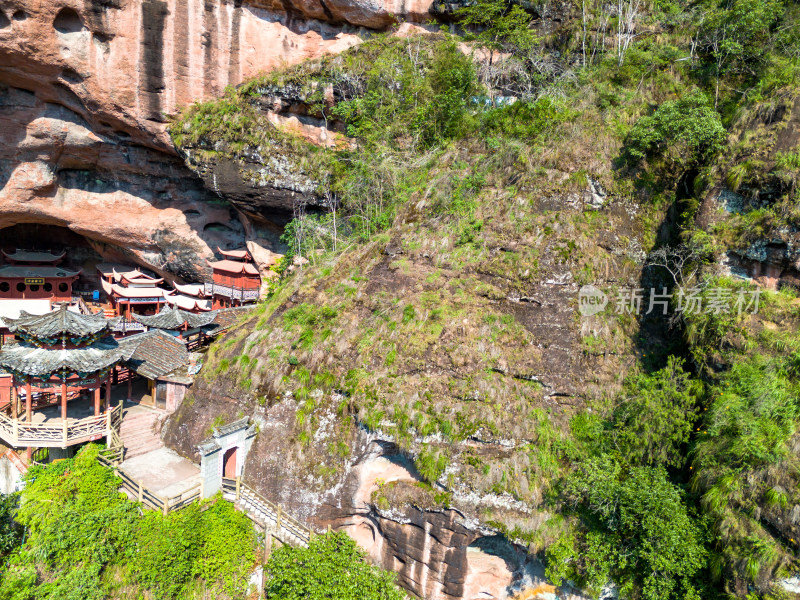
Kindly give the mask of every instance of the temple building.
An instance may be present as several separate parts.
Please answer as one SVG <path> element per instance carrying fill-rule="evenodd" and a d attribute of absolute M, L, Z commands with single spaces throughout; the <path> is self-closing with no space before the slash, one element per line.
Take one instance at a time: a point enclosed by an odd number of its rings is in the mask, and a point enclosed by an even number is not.
<path fill-rule="evenodd" d="M 101 276 L 101 283 L 111 305 L 113 315 L 123 317 L 129 322 L 134 320 L 132 315 L 150 315 L 158 313 L 167 302 L 166 297 L 170 292 L 158 286 L 165 281 L 161 278 L 153 277 L 137 269 L 131 269 L 125 266 L 103 263 L 96 266 Z"/>
<path fill-rule="evenodd" d="M 192 359 L 186 343 L 183 339 L 159 329 L 152 330 L 125 338 L 120 340 L 126 367 L 136 375 L 148 381 L 148 393 L 151 397 L 155 408 L 173 412 L 179 405 L 193 381 Z M 128 377 L 128 396 L 130 399 L 132 378 Z"/>
<path fill-rule="evenodd" d="M 212 307 L 216 309 L 237 306 L 252 302 L 257 302 L 260 297 L 261 279 L 257 268 L 250 254 L 246 249 L 238 250 L 224 250 L 217 248 L 225 259 L 209 263 L 212 269 L 212 282 L 205 285 L 206 295 L 212 297 Z"/>
<path fill-rule="evenodd" d="M 68 302 L 72 300 L 73 285 L 80 275 L 80 270 L 72 271 L 60 265 L 66 253 L 56 254 L 48 252 L 27 251 L 18 249 L 13 252 L 1 251 L 6 263 L 0 267 L 0 299 L 28 300 L 33 299 L 46 299 L 52 302 Z"/>
<path fill-rule="evenodd" d="M 173 307 L 164 309 L 156 315 L 148 316 L 135 316 L 136 320 L 151 329 L 160 330 L 186 341 L 190 348 L 197 348 L 203 345 L 207 338 L 211 337 L 211 332 L 219 328 L 216 322 L 218 315 L 218 311 L 194 313 Z"/>
<path fill-rule="evenodd" d="M 182 285 L 174 283 L 175 292 L 169 294 L 166 298 L 167 304 L 175 308 L 190 312 L 197 313 L 204 312 L 212 310 L 212 301 L 206 296 L 204 284 L 192 284 Z"/>
<path fill-rule="evenodd" d="M 121 407 L 108 407 L 111 394 L 111 375 L 115 366 L 123 359 L 123 350 L 110 334 L 114 321 L 98 315 L 89 315 L 69 310 L 67 304 L 61 304 L 56 310 L 41 316 L 22 313 L 18 319 L 5 319 L 6 326 L 18 338 L 18 343 L 4 346 L 0 351 L 0 365 L 11 377 L 0 378 L 0 384 L 11 388 L 0 396 L 8 399 L 0 408 L 0 440 L 12 447 L 64 447 L 111 436 L 112 421 L 120 419 Z M 52 407 L 60 407 L 60 419 L 54 418 Z M 69 416 L 69 403 L 81 405 Z M 52 418 L 45 418 L 45 410 Z M 88 399 L 88 411 L 84 401 Z"/>

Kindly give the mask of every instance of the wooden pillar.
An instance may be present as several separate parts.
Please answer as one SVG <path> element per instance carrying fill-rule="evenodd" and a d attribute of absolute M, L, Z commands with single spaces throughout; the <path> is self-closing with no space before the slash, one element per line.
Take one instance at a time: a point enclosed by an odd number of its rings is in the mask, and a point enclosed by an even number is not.
<path fill-rule="evenodd" d="M 64 423 L 66 423 L 67 417 L 67 385 L 66 380 L 63 380 L 61 387 L 61 417 Z"/>
<path fill-rule="evenodd" d="M 132 400 L 132 382 L 133 374 L 132 370 L 128 369 L 127 390 L 127 398 L 129 402 Z"/>
<path fill-rule="evenodd" d="M 17 419 L 18 415 L 18 393 L 15 379 L 12 379 L 11 395 L 12 417 L 13 419 Z"/>
<path fill-rule="evenodd" d="M 94 389 L 94 415 L 97 416 L 100 414 L 100 384 Z"/>
<path fill-rule="evenodd" d="M 104 408 L 106 409 L 111 407 L 111 376 L 110 373 L 106 380 L 106 395 Z"/>
<path fill-rule="evenodd" d="M 29 375 L 26 379 L 26 418 L 28 423 L 32 422 L 32 389 L 30 377 Z"/>

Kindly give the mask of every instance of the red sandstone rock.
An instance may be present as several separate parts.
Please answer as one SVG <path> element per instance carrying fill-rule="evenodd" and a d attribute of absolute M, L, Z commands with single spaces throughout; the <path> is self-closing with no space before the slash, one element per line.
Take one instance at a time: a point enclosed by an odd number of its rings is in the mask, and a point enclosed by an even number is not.
<path fill-rule="evenodd" d="M 297 0 L 290 15 L 283 3 L 255 0 L 240 4 L 229 0 L 109 0 L 101 3 L 90 0 L 21 0 L 18 4 L 24 18 L 13 18 L 6 5 L 0 28 L 0 228 L 19 223 L 58 224 L 86 236 L 105 256 L 130 249 L 131 258 L 162 272 L 171 271 L 190 279 L 201 278 L 214 245 L 240 246 L 247 238 L 261 237 L 274 247 L 277 235 L 268 223 L 251 224 L 243 213 L 235 214 L 206 201 L 213 198 L 177 157 L 166 132 L 166 118 L 194 101 L 219 96 L 226 86 L 277 67 L 349 48 L 362 40 L 354 26 L 385 27 L 398 17 L 424 20 L 428 3 L 369 2 L 364 0 L 339 0 L 326 11 L 321 2 Z M 330 134 L 291 121 L 291 126 L 313 141 L 324 144 L 337 143 Z"/>

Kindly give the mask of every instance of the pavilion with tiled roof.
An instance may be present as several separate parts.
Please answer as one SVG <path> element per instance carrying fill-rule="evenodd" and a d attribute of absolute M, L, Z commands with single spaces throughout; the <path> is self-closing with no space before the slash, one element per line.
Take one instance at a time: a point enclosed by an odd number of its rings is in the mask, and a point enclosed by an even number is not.
<path fill-rule="evenodd" d="M 20 343 L 4 346 L 0 351 L 0 366 L 13 374 L 11 413 L 12 419 L 17 419 L 19 389 L 25 389 L 26 421 L 32 422 L 33 389 L 40 391 L 52 390 L 54 398 L 60 396 L 62 421 L 67 419 L 67 403 L 70 396 L 90 391 L 94 393 L 94 412 L 97 417 L 101 412 L 100 391 L 102 386 L 106 385 L 106 399 L 110 398 L 111 372 L 116 364 L 123 359 L 122 349 L 112 336 L 110 328 L 116 323 L 116 319 L 107 320 L 101 316 L 83 314 L 71 311 L 66 304 L 61 304 L 57 309 L 44 315 L 31 315 L 22 311 L 18 319 L 5 319 L 9 330 L 17 335 Z"/>
<path fill-rule="evenodd" d="M 174 372 L 188 365 L 189 355 L 186 345 L 183 341 L 159 329 L 152 330 L 120 340 L 120 344 L 123 350 L 123 356 L 130 368 L 140 375 L 150 380 L 154 380 Z"/>
<path fill-rule="evenodd" d="M 110 302 L 116 315 L 125 317 L 128 322 L 133 321 L 133 314 L 156 314 L 165 304 L 169 291 L 158 286 L 164 283 L 164 279 L 149 275 L 138 269 L 112 263 L 100 263 L 96 267 L 101 276 L 101 285 Z"/>
<path fill-rule="evenodd" d="M 112 381 L 120 381 L 116 376 L 128 371 L 147 379 L 154 401 L 163 401 L 167 407 L 179 402 L 191 383 L 189 369 L 192 363 L 186 341 L 173 333 L 182 326 L 196 328 L 213 327 L 217 312 L 196 314 L 174 309 L 166 309 L 157 315 L 141 318 L 149 321 L 147 332 L 116 340 L 111 334 L 120 317 L 107 319 L 99 315 L 77 313 L 64 304 L 44 315 L 34 315 L 22 311 L 17 318 L 4 318 L 5 323 L 18 340 L 0 348 L 0 432 L 0 441 L 14 447 L 64 447 L 111 435 L 122 414 L 122 403 L 114 408 L 110 404 Z M 88 394 L 93 394 L 94 415 L 82 404 L 70 409 L 71 416 L 89 414 L 86 418 L 68 418 L 68 404 Z M 54 421 L 52 407 L 60 405 L 61 418 Z M 127 398 L 131 398 L 131 378 L 129 374 Z M 104 387 L 106 401 L 102 402 L 101 391 Z"/>

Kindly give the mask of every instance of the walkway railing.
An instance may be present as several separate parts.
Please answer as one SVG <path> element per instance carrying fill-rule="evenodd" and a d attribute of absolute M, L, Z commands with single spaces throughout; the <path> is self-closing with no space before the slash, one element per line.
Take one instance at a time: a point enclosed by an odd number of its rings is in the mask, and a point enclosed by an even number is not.
<path fill-rule="evenodd" d="M 101 415 L 52 423 L 32 423 L 12 418 L 0 412 L 0 438 L 7 445 L 14 447 L 64 447 L 82 442 L 98 440 L 109 435 L 112 430 L 118 430 L 121 417 L 121 406 L 115 406 Z"/>
<path fill-rule="evenodd" d="M 141 482 L 137 482 L 122 471 L 115 468 L 115 473 L 119 476 L 122 481 L 122 488 L 126 491 L 137 501 L 147 508 L 160 511 L 164 514 L 181 509 L 202 498 L 202 481 L 189 489 L 184 491 L 177 495 L 171 497 L 161 496 L 145 487 Z"/>
<path fill-rule="evenodd" d="M 73 296 L 72 299 L 73 303 L 76 304 L 79 310 L 83 314 L 92 314 L 91 310 L 87 306 L 82 296 L 78 295 L 79 296 Z"/>
<path fill-rule="evenodd" d="M 204 283 L 204 291 L 206 296 L 219 295 L 243 302 L 252 301 L 258 301 L 260 296 L 260 288 L 255 288 L 251 289 L 239 288 L 210 283 Z"/>
<path fill-rule="evenodd" d="M 113 331 L 116 332 L 123 333 L 123 334 L 136 331 L 143 332 L 147 330 L 147 327 L 143 324 L 136 321 L 130 320 L 122 320 L 113 327 Z"/>
<path fill-rule="evenodd" d="M 253 521 L 264 528 L 268 538 L 274 535 L 281 543 L 295 546 L 308 546 L 314 532 L 297 520 L 284 513 L 281 507 L 268 500 L 241 482 L 240 478 L 233 479 L 222 477 L 222 490 L 224 494 L 234 495 L 234 499 Z"/>

